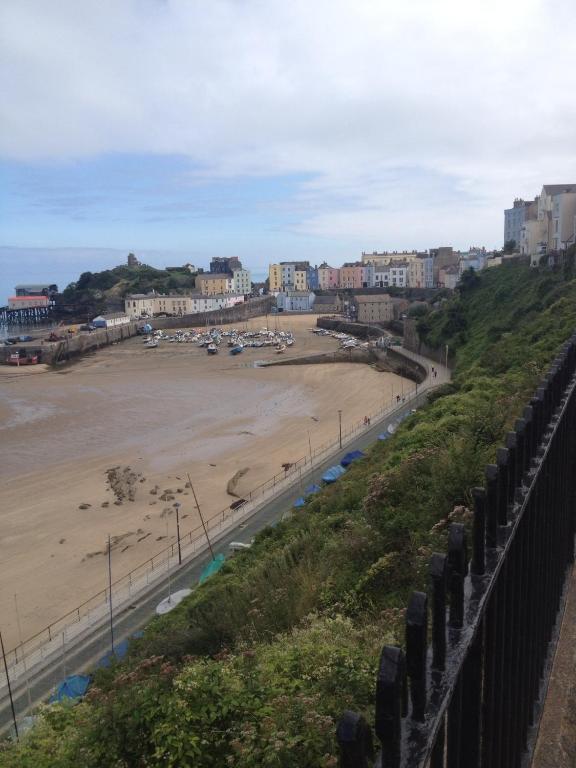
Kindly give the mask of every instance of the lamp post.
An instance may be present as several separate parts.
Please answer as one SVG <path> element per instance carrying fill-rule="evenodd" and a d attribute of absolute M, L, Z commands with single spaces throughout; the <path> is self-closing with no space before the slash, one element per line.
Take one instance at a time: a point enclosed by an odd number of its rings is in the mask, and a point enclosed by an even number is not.
<path fill-rule="evenodd" d="M 339 447 L 342 448 L 342 410 L 338 410 L 339 420 Z"/>
<path fill-rule="evenodd" d="M 447 369 L 448 367 L 448 362 L 449 346 L 450 345 L 446 344 L 445 351 L 445 365 Z"/>
<path fill-rule="evenodd" d="M 181 546 L 180 538 L 179 515 L 179 509 L 181 505 L 179 502 L 175 502 L 173 505 L 176 511 L 176 515 L 177 537 L 178 553 L 179 565 L 183 564 L 182 563 Z"/>

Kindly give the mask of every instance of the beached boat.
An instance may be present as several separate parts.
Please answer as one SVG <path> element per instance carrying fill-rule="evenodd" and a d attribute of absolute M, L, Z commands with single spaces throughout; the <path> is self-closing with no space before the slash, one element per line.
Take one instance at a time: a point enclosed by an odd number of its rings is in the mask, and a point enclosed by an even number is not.
<path fill-rule="evenodd" d="M 26 352 L 21 351 L 19 352 L 9 354 L 7 361 L 9 365 L 14 365 L 18 366 L 27 365 L 34 365 L 38 363 L 38 356 L 34 354 L 26 354 Z"/>
<path fill-rule="evenodd" d="M 217 354 L 218 350 L 217 345 L 213 343 L 209 343 L 207 347 L 207 352 L 209 355 L 213 355 Z"/>
<path fill-rule="evenodd" d="M 283 344 L 281 344 L 276 347 L 276 353 L 279 354 L 283 353 L 286 349 L 286 346 Z"/>
<path fill-rule="evenodd" d="M 145 343 L 144 346 L 145 348 L 150 349 L 158 347 L 159 343 L 157 340 L 152 339 Z"/>
<path fill-rule="evenodd" d="M 240 354 L 243 350 L 243 345 L 241 344 L 237 344 L 237 345 L 232 347 L 230 350 L 229 354 L 232 355 L 236 355 Z"/>

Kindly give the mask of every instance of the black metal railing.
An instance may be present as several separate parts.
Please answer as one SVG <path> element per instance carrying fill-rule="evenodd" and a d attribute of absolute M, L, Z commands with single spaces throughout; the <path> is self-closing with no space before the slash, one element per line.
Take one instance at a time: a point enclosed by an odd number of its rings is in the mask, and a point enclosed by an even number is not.
<path fill-rule="evenodd" d="M 484 487 L 473 489 L 472 557 L 469 564 L 466 530 L 462 523 L 450 525 L 447 553 L 431 556 L 429 595 L 414 591 L 408 603 L 405 624 L 405 650 L 387 645 L 382 651 L 376 682 L 375 705 L 375 732 L 380 745 L 374 766 L 393 768 L 519 768 L 527 754 L 529 734 L 537 716 L 539 698 L 548 653 L 561 604 L 567 572 L 574 559 L 576 476 L 576 335 L 566 343 L 496 457 L 496 463 L 486 466 Z M 346 711 L 337 726 L 341 768 L 369 768 L 374 757 L 372 730 L 361 714 Z M 428 644 L 429 609 L 431 613 L 431 648 Z"/>

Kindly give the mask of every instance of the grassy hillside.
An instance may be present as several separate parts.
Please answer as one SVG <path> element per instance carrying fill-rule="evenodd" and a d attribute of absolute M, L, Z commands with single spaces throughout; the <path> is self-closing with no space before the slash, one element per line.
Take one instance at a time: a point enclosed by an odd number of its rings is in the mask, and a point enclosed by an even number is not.
<path fill-rule="evenodd" d="M 291 520 L 259 534 L 254 548 L 227 564 L 173 613 L 152 623 L 126 663 L 100 674 L 86 702 L 76 707 L 51 707 L 21 746 L 0 753 L 0 767 L 69 768 L 80 765 L 90 768 L 153 766 L 320 768 L 336 765 L 335 722 L 344 708 L 355 708 L 371 719 L 376 664 L 382 643 L 403 643 L 403 609 L 411 589 L 424 588 L 430 552 L 445 549 L 448 522 L 469 519 L 470 488 L 481 481 L 483 468 L 514 421 L 549 361 L 576 326 L 576 282 L 556 273 L 506 265 L 467 282 L 462 293 L 418 322 L 429 345 L 449 344 L 456 354 L 455 380 L 434 396 L 433 402 L 409 418 L 390 441 L 373 446 L 367 458 L 353 466 L 339 482 L 308 502 Z"/>
<path fill-rule="evenodd" d="M 127 295 L 133 293 L 146 293 L 153 290 L 166 294 L 180 294 L 188 292 L 195 287 L 195 276 L 184 268 L 179 269 L 161 270 L 145 265 L 130 267 L 124 265 L 96 273 L 88 272 L 82 273 L 77 281 L 68 285 L 62 294 L 62 302 L 67 305 L 74 305 L 79 308 L 84 308 L 93 314 L 104 311 L 108 305 L 122 300 Z"/>

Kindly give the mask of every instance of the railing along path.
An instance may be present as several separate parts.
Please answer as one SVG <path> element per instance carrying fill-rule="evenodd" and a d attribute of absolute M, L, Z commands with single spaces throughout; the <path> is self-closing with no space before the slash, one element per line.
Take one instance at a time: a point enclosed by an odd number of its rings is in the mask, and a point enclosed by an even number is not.
<path fill-rule="evenodd" d="M 375 731 L 380 747 L 375 759 L 371 727 L 360 714 L 349 711 L 343 714 L 337 729 L 341 768 L 451 768 L 520 768 L 528 752 L 530 731 L 537 721 L 539 698 L 549 650 L 562 601 L 565 579 L 574 559 L 576 476 L 576 396 L 575 392 L 576 334 L 562 349 L 496 456 L 496 462 L 486 467 L 484 487 L 473 488 L 472 558 L 469 564 L 466 528 L 461 524 L 450 525 L 447 553 L 434 553 L 430 561 L 430 593 L 413 592 L 406 609 L 404 649 L 385 645 L 380 658 L 375 691 Z M 428 648 L 429 622 L 432 643 Z"/>

